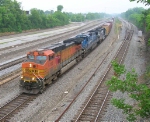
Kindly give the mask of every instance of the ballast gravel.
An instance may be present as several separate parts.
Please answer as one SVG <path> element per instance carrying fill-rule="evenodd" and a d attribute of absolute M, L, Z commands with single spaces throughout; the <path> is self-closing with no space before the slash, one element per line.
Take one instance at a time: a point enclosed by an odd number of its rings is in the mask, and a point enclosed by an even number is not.
<path fill-rule="evenodd" d="M 72 99 L 76 93 L 77 92 L 78 92 L 81 87 L 80 85 L 84 84 L 88 78 L 88 76 L 85 76 L 91 73 L 87 73 L 87 70 L 93 71 L 93 68 L 95 68 L 97 63 L 93 64 L 92 63 L 96 62 L 95 59 L 96 61 L 96 56 L 98 56 L 102 58 L 106 55 L 106 51 L 110 48 L 111 45 L 115 45 L 116 50 L 120 45 L 123 37 L 123 33 L 126 31 L 123 28 L 120 34 L 120 39 L 116 41 L 116 37 L 113 31 L 111 31 L 110 35 L 106 38 L 104 42 L 101 44 L 92 52 L 78 64 L 76 65 L 59 78 L 52 84 L 48 87 L 44 93 L 39 95 L 36 99 L 25 108 L 19 112 L 18 113 L 18 114 L 11 118 L 12 122 L 18 121 L 22 122 L 23 121 L 33 122 L 44 121 L 55 121 L 55 112 L 59 110 L 58 106 L 61 105 L 61 109 L 67 105 L 62 103 L 67 97 L 72 95 Z M 129 50 L 124 63 L 127 69 L 131 71 L 131 67 L 135 68 L 136 72 L 140 75 L 139 76 L 143 74 L 145 70 L 145 63 L 144 56 L 145 44 L 143 40 L 141 40 L 142 44 L 138 42 L 139 38 L 137 36 L 137 32 L 134 32 L 133 38 L 130 44 Z M 18 78 L 4 85 L 0 86 L 0 106 L 2 106 L 7 102 L 12 99 L 20 93 L 19 88 L 19 78 Z M 125 117 L 122 113 L 122 111 L 117 109 L 110 104 L 107 109 L 107 113 L 105 115 L 102 119 L 104 121 L 126 121 Z M 130 98 L 129 100 L 128 95 L 117 92 L 115 93 L 114 93 L 113 97 L 122 97 L 127 98 L 127 102 L 134 103 Z M 76 114 L 76 110 L 72 109 L 72 111 L 70 111 L 71 115 L 70 117 L 66 115 L 62 120 L 63 121 L 67 121 L 72 120 L 75 112 Z M 76 105 L 77 105 L 84 100 L 83 95 L 80 99 L 80 101 L 77 101 Z M 94 84 L 91 83 L 91 87 L 86 88 L 90 90 Z M 97 59 L 99 62 L 103 59 Z M 78 107 L 79 106 L 74 106 L 74 108 Z M 81 77 L 83 73 L 84 77 Z M 107 61 L 105 62 L 109 62 L 111 61 Z M 87 94 L 89 93 L 85 93 L 85 95 Z M 112 55 L 113 57 L 113 54 L 109 54 Z"/>

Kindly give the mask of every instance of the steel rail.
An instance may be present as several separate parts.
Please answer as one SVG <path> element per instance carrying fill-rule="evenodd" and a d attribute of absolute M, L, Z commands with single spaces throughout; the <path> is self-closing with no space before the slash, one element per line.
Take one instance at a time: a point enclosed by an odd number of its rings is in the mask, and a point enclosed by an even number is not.
<path fill-rule="evenodd" d="M 71 105 L 71 103 L 72 105 L 75 100 L 79 95 L 82 91 L 83 89 L 79 92 L 79 93 L 72 101 L 69 105 L 65 110 L 59 117 L 56 121 L 57 122 L 58 122 L 65 113 L 69 108 Z M 120 49 L 121 51 L 121 49 L 123 45 L 125 42 L 125 40 L 123 44 L 122 42 L 122 45 L 120 47 L 116 55 L 118 55 L 119 51 Z M 108 91 L 104 100 L 105 101 L 108 95 L 109 91 Z M 125 37 L 127 38 L 125 39 L 126 41 L 129 35 Z M 121 62 L 123 59 L 124 58 L 121 58 Z M 109 67 L 107 71 L 110 70 Z M 101 104 L 104 105 L 104 102 Z M 78 118 L 75 120 L 78 121 Z M 127 50 L 127 49 L 128 48 L 124 49 Z M 125 54 L 122 55 L 125 56 Z M 105 76 L 104 74 L 104 76 L 103 79 Z M 94 74 L 95 74 L 95 73 L 94 72 Z M 85 86 L 84 87 L 85 89 Z M 89 101 L 90 101 L 90 100 L 89 99 Z M 102 108 L 102 107 L 101 106 L 101 108 Z M 81 111 L 81 113 L 82 113 L 82 112 Z M 97 115 L 97 117 L 98 117 L 98 116 Z"/>
<path fill-rule="evenodd" d="M 123 55 L 120 62 L 118 63 L 121 64 L 122 64 L 123 60 L 123 59 L 127 53 L 128 50 L 127 50 L 129 46 L 130 42 L 129 41 L 131 41 L 132 35 L 134 34 L 132 32 L 130 33 L 131 37 L 130 35 L 131 38 L 129 38 L 128 44 L 127 45 Z M 102 105 L 98 113 L 94 122 L 97 122 L 99 116 L 101 112 L 107 97 L 109 92 L 110 92 L 109 89 L 108 91 Z"/>

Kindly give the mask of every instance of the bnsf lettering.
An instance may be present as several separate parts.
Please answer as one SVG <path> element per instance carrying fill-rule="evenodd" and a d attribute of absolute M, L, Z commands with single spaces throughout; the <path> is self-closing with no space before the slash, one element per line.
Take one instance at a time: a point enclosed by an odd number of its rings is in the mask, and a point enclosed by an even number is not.
<path fill-rule="evenodd" d="M 33 73 L 37 73 L 39 71 L 35 70 L 26 69 L 26 72 Z"/>

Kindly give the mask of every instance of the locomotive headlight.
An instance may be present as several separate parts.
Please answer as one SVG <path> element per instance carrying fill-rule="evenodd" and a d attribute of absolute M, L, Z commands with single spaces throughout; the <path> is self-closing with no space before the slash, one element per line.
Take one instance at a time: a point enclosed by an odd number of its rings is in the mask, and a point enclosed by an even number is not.
<path fill-rule="evenodd" d="M 32 64 L 29 64 L 29 67 L 32 67 Z"/>
<path fill-rule="evenodd" d="M 35 77 L 32 77 L 32 81 L 36 80 L 35 79 Z"/>
<path fill-rule="evenodd" d="M 21 79 L 23 79 L 23 76 L 21 76 Z"/>

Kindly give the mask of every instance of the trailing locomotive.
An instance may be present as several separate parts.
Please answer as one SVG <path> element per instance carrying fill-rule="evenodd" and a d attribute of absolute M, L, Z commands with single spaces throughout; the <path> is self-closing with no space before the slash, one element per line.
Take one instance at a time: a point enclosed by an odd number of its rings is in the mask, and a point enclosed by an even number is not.
<path fill-rule="evenodd" d="M 81 43 L 82 48 L 84 51 L 84 53 L 86 53 L 91 50 L 93 49 L 104 40 L 105 36 L 105 28 L 100 27 L 102 28 L 97 28 L 93 30 L 91 30 L 85 33 L 80 34 L 75 37 L 79 38 L 77 37 L 82 38 L 83 38 L 83 41 Z"/>
<path fill-rule="evenodd" d="M 106 33 L 106 28 L 102 27 L 98 27 L 85 33 L 80 34 L 76 36 L 73 38 L 68 39 L 58 43 L 52 44 L 48 47 L 29 52 L 27 54 L 27 61 L 22 63 L 22 75 L 20 81 L 20 89 L 25 93 L 35 94 L 43 92 L 46 84 L 51 84 L 53 80 L 57 79 L 57 77 L 63 73 L 78 62 L 87 54 L 99 44 L 103 41 L 106 36 L 105 31 Z"/>

